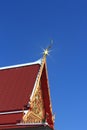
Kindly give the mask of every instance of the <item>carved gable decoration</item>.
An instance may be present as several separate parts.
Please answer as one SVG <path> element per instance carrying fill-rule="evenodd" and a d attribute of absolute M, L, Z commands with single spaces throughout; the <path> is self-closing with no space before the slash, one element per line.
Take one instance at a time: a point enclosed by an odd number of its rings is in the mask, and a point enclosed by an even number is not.
<path fill-rule="evenodd" d="M 24 114 L 23 121 L 25 123 L 40 123 L 44 121 L 45 116 L 45 112 L 44 109 L 45 111 L 44 106 L 43 97 L 41 87 L 41 82 L 40 82 L 38 87 L 36 89 L 31 102 L 30 103 L 30 108 L 27 114 L 25 116 Z"/>

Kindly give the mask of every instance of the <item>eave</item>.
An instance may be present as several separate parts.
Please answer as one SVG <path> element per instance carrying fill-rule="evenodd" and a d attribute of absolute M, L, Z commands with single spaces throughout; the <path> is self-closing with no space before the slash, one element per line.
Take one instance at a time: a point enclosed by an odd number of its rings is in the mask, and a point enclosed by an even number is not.
<path fill-rule="evenodd" d="M 38 60 L 34 62 L 21 64 L 8 66 L 2 67 L 0 67 L 0 70 L 10 69 L 13 68 L 17 68 L 27 66 L 38 64 L 41 65 L 41 59 Z"/>

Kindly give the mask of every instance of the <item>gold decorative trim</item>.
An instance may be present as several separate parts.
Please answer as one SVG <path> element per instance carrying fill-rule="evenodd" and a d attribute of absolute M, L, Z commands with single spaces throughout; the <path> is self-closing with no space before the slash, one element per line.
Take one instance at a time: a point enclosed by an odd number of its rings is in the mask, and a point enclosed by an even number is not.
<path fill-rule="evenodd" d="M 28 113 L 23 116 L 23 123 L 39 123 L 43 122 L 45 115 L 44 117 L 45 114 L 44 109 L 44 105 L 42 93 L 41 86 L 41 82 L 40 82 L 38 87 L 36 89 L 31 102 L 30 103 L 30 108 L 28 112 Z"/>

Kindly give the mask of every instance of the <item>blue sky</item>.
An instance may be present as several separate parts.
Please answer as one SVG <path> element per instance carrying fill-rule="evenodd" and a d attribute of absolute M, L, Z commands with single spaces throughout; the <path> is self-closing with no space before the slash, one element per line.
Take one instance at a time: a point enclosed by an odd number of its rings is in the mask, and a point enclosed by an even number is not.
<path fill-rule="evenodd" d="M 54 43 L 49 57 L 47 57 L 47 62 L 51 95 L 53 110 L 56 116 L 55 123 L 55 130 L 87 130 L 87 4 L 86 0 L 60 0 L 62 1 L 54 0 L 26 0 L 4 0 L 0 2 L 0 67 L 5 66 L 30 62 L 34 61 L 42 57 L 42 48 L 46 48 L 49 44 L 51 39 L 53 39 Z"/>

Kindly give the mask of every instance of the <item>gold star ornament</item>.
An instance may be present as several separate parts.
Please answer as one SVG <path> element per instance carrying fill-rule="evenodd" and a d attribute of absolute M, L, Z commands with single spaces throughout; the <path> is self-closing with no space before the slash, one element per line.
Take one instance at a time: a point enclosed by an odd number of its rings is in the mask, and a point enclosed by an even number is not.
<path fill-rule="evenodd" d="M 43 49 L 43 55 L 45 56 L 49 55 L 49 53 L 51 49 L 53 42 L 53 40 L 51 40 L 51 42 L 49 46 L 47 47 L 49 48 Z"/>
<path fill-rule="evenodd" d="M 49 54 L 49 50 L 48 49 L 44 49 L 43 52 L 44 56 L 50 55 Z"/>

